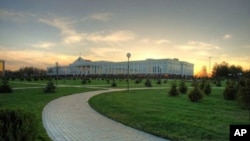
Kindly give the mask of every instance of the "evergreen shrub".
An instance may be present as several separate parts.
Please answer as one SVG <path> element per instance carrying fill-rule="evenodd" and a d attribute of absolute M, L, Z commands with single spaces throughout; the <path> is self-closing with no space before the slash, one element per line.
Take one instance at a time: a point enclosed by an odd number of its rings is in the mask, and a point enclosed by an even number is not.
<path fill-rule="evenodd" d="M 185 82 L 186 81 L 182 80 L 179 85 L 179 89 L 180 93 L 185 94 L 186 93 L 188 89 L 186 85 L 185 86 Z"/>
<path fill-rule="evenodd" d="M 117 87 L 117 85 L 115 81 L 115 79 L 113 79 L 113 81 L 111 85 L 113 87 Z"/>
<path fill-rule="evenodd" d="M 0 93 L 12 93 L 13 92 L 11 87 L 9 86 L 8 81 L 8 80 L 3 78 L 1 83 L 2 83 L 0 86 Z"/>
<path fill-rule="evenodd" d="M 0 112 L 0 140 L 3 141 L 34 141 L 36 138 L 37 132 L 38 122 L 34 114 L 30 113 L 17 109 L 1 109 Z"/>
<path fill-rule="evenodd" d="M 227 83 L 227 84 L 223 92 L 223 98 L 226 100 L 235 100 L 236 98 L 237 89 L 234 82 L 231 80 L 230 79 Z"/>
<path fill-rule="evenodd" d="M 82 84 L 86 84 L 87 82 L 87 80 L 86 79 L 82 79 Z"/>
<path fill-rule="evenodd" d="M 250 109 L 250 79 L 243 78 L 245 79 L 241 80 L 242 81 L 244 82 L 239 83 L 239 87 L 237 95 L 237 100 L 239 103 L 241 107 Z"/>
<path fill-rule="evenodd" d="M 56 86 L 54 84 L 51 80 L 46 84 L 48 85 L 44 88 L 44 92 L 47 93 L 54 93 L 55 91 Z"/>
<path fill-rule="evenodd" d="M 161 84 L 161 79 L 158 79 L 156 83 L 157 84 Z"/>
<path fill-rule="evenodd" d="M 135 82 L 135 84 L 137 84 L 141 83 L 141 79 L 136 79 Z"/>
<path fill-rule="evenodd" d="M 176 82 L 173 82 L 173 83 L 170 90 L 169 91 L 169 96 L 175 96 L 179 95 L 179 92 L 177 88 Z"/>
<path fill-rule="evenodd" d="M 203 89 L 204 94 L 206 95 L 210 95 L 212 90 L 212 89 L 210 84 L 207 80 Z"/>
<path fill-rule="evenodd" d="M 147 87 L 152 87 L 152 85 L 150 79 L 147 79 L 145 83 L 143 84 Z"/>
<path fill-rule="evenodd" d="M 196 102 L 202 99 L 203 98 L 203 94 L 201 90 L 200 90 L 198 86 L 195 86 L 190 92 L 188 95 L 189 99 L 193 102 Z"/>

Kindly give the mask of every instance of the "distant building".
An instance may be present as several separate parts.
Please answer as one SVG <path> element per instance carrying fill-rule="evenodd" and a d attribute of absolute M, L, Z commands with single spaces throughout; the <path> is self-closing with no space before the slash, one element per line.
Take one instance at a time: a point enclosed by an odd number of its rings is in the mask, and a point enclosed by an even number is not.
<path fill-rule="evenodd" d="M 0 77 L 4 77 L 5 75 L 5 61 L 4 60 L 0 60 Z"/>
<path fill-rule="evenodd" d="M 55 67 L 57 66 L 49 67 L 47 69 L 47 75 L 57 75 L 55 74 L 62 75 L 84 76 L 88 75 L 106 75 L 110 74 L 117 75 L 127 74 L 128 66 L 128 62 L 126 61 L 122 62 L 100 61 L 95 61 L 93 62 L 89 60 L 84 60 L 83 58 L 79 57 L 79 58 L 75 60 L 72 64 L 69 64 L 69 66 L 61 66 Z M 193 76 L 193 74 L 194 64 L 183 61 L 179 61 L 178 59 L 145 59 L 147 60 L 131 61 L 129 63 L 129 73 L 132 74 L 146 75 L 149 74 L 173 75 L 186 76 Z"/>

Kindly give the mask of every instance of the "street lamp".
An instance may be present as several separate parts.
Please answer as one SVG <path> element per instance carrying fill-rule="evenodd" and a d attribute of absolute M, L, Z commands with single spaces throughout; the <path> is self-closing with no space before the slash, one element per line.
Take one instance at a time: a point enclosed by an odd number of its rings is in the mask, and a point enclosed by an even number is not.
<path fill-rule="evenodd" d="M 58 62 L 56 62 L 56 84 L 57 86 L 58 76 Z"/>
<path fill-rule="evenodd" d="M 129 59 L 131 56 L 131 54 L 129 53 L 127 53 L 128 63 L 128 69 L 127 74 L 128 72 L 127 77 L 127 91 L 129 91 Z"/>

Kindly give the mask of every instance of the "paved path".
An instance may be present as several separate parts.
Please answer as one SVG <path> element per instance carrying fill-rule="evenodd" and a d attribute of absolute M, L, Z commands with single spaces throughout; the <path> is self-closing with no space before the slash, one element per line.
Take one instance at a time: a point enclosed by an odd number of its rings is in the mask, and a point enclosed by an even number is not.
<path fill-rule="evenodd" d="M 52 101 L 46 105 L 42 113 L 43 117 L 43 124 L 52 140 L 57 141 L 166 141 L 166 140 L 146 133 L 126 126 L 103 116 L 98 113 L 89 106 L 88 101 L 89 98 L 95 95 L 107 92 L 123 90 L 121 89 L 110 89 L 108 90 L 103 90 L 88 92 L 62 97 Z"/>

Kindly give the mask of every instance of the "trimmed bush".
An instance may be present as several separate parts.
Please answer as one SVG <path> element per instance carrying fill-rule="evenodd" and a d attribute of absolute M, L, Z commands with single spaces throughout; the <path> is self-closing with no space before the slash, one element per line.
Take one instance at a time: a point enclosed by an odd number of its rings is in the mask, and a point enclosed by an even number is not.
<path fill-rule="evenodd" d="M 205 84 L 204 88 L 203 89 L 204 94 L 206 95 L 210 95 L 212 90 L 211 87 L 210 83 L 207 81 Z"/>
<path fill-rule="evenodd" d="M 250 79 L 244 79 L 244 83 L 242 82 L 243 83 L 239 85 L 239 87 L 237 95 L 237 100 L 239 103 L 241 107 L 250 109 Z"/>
<path fill-rule="evenodd" d="M 146 87 L 152 87 L 152 86 L 151 82 L 148 78 L 144 84 Z"/>
<path fill-rule="evenodd" d="M 185 82 L 186 81 L 182 80 L 179 85 L 179 89 L 180 93 L 185 94 L 186 93 L 188 89 L 186 85 L 185 86 Z"/>
<path fill-rule="evenodd" d="M 34 114 L 26 112 L 21 110 L 7 109 L 4 109 L 0 110 L 0 140 L 3 141 L 34 141 L 36 138 L 37 132 L 38 122 Z"/>
<path fill-rule="evenodd" d="M 87 79 L 82 79 L 82 84 L 87 84 Z"/>
<path fill-rule="evenodd" d="M 201 80 L 201 83 L 199 85 L 200 90 L 203 90 L 204 89 L 206 84 L 206 80 L 202 79 L 204 80 Z"/>
<path fill-rule="evenodd" d="M 117 85 L 114 79 L 113 80 L 113 81 L 111 85 L 113 87 L 117 87 Z"/>
<path fill-rule="evenodd" d="M 227 84 L 223 93 L 223 96 L 225 100 L 235 100 L 236 98 L 237 89 L 234 82 L 230 80 L 227 82 Z"/>
<path fill-rule="evenodd" d="M 0 93 L 12 93 L 13 92 L 11 87 L 9 86 L 8 81 L 8 80 L 3 78 L 1 83 L 2 83 L 0 86 Z"/>
<path fill-rule="evenodd" d="M 192 87 L 196 87 L 198 84 L 196 79 L 194 79 L 191 84 Z"/>
<path fill-rule="evenodd" d="M 196 102 L 202 99 L 203 98 L 203 94 L 201 90 L 200 90 L 198 86 L 195 86 L 190 92 L 188 95 L 189 99 L 193 102 Z"/>
<path fill-rule="evenodd" d="M 161 79 L 158 79 L 156 83 L 157 84 L 161 84 Z"/>
<path fill-rule="evenodd" d="M 45 93 L 54 93 L 55 91 L 56 86 L 54 84 L 51 80 L 47 83 L 47 85 L 44 90 Z"/>
<path fill-rule="evenodd" d="M 211 86 L 208 80 L 202 80 L 200 84 L 199 85 L 200 90 L 201 90 L 205 93 L 203 94 L 209 95 L 211 92 L 212 91 Z"/>
<path fill-rule="evenodd" d="M 220 80 L 217 80 L 216 82 L 216 86 L 219 87 L 223 86 L 222 85 Z"/>
<path fill-rule="evenodd" d="M 176 82 L 173 82 L 170 90 L 169 91 L 169 96 L 175 96 L 179 95 L 179 92 L 177 88 Z"/>
<path fill-rule="evenodd" d="M 135 84 L 139 84 L 141 81 L 141 79 L 136 79 L 135 82 Z"/>

